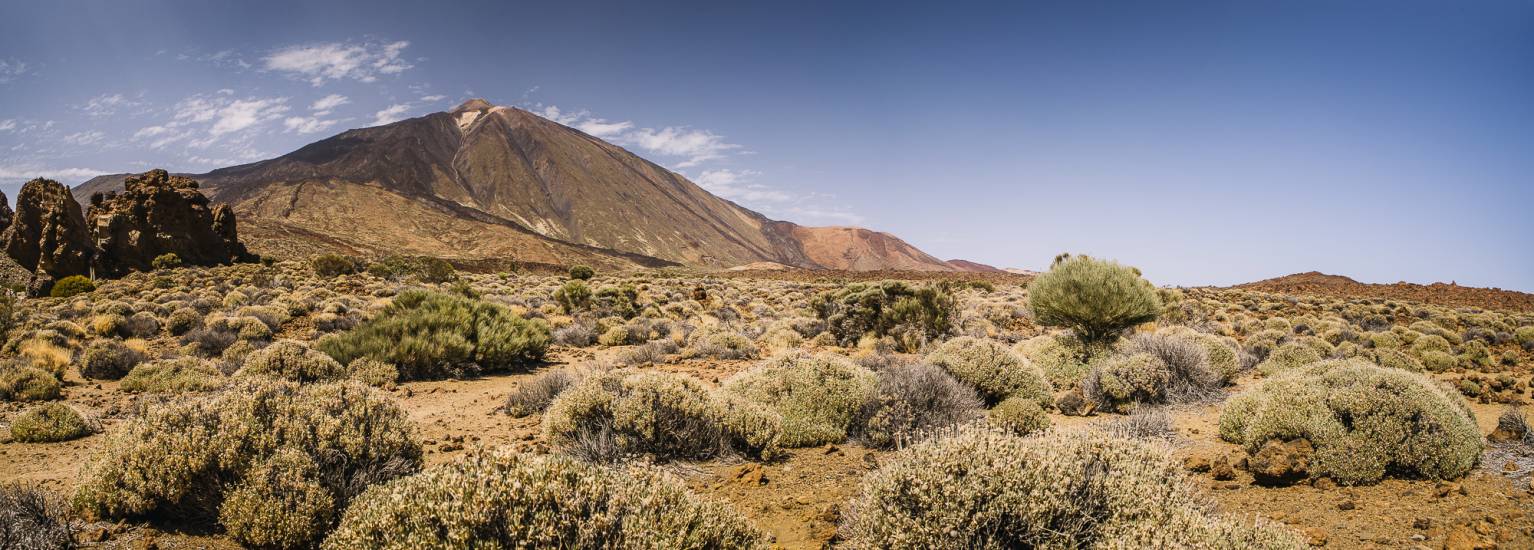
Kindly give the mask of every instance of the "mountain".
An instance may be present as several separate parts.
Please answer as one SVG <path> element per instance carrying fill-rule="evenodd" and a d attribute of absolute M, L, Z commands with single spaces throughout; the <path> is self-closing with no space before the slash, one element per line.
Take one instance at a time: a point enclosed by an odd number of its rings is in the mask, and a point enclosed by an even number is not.
<path fill-rule="evenodd" d="M 257 253 L 294 256 L 329 250 L 363 255 L 395 252 L 467 260 L 507 259 L 554 264 L 585 263 L 617 267 L 679 264 L 717 269 L 763 261 L 804 268 L 950 270 L 954 268 L 891 235 L 859 228 L 809 227 L 771 219 L 712 194 L 678 174 L 595 137 L 517 108 L 497 106 L 476 98 L 454 109 L 377 127 L 350 130 L 274 159 L 191 175 L 215 201 L 231 203 L 239 217 L 244 238 Z M 101 176 L 76 187 L 75 196 L 84 202 L 92 193 L 120 188 L 121 176 Z"/>
<path fill-rule="evenodd" d="M 1465 287 L 1452 283 L 1421 284 L 1402 282 L 1383 284 L 1362 283 L 1346 276 L 1332 275 L 1312 271 L 1238 285 L 1233 288 L 1280 294 L 1318 295 L 1342 298 L 1376 298 L 1414 301 L 1452 307 L 1476 307 L 1490 309 L 1520 311 L 1534 311 L 1534 294 L 1494 288 Z"/>
<path fill-rule="evenodd" d="M 945 262 L 959 270 L 969 272 L 996 273 L 1007 273 L 1007 271 L 990 265 L 961 259 L 952 259 Z"/>

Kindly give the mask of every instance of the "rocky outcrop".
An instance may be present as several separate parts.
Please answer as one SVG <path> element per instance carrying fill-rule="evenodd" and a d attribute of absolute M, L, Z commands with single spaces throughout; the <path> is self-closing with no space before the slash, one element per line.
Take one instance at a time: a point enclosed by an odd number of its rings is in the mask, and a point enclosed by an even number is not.
<path fill-rule="evenodd" d="M 200 192 L 197 181 L 157 169 L 127 179 L 123 192 L 93 195 L 86 217 L 91 230 L 96 254 L 92 264 L 98 277 L 116 277 L 135 270 L 150 270 L 153 258 L 168 253 L 175 253 L 185 265 L 218 265 L 251 259 L 243 244 L 239 242 L 233 211 L 226 205 L 211 206 L 209 199 Z"/>
<path fill-rule="evenodd" d="M 1309 465 L 1315 450 L 1308 440 L 1302 438 L 1290 441 L 1270 440 L 1248 459 L 1248 469 L 1258 483 L 1266 485 L 1287 485 L 1306 478 L 1309 474 Z"/>
<path fill-rule="evenodd" d="M 2 232 L 11 225 L 14 218 L 14 213 L 10 206 L 6 195 L 0 191 L 0 232 Z"/>
<path fill-rule="evenodd" d="M 55 181 L 46 179 L 35 179 L 25 184 L 18 195 L 16 207 L 11 222 L 0 235 L 0 248 L 19 265 L 33 274 L 27 290 L 34 295 L 45 295 L 57 279 L 72 275 L 88 275 L 94 250 L 89 232 L 79 206 L 66 186 Z"/>

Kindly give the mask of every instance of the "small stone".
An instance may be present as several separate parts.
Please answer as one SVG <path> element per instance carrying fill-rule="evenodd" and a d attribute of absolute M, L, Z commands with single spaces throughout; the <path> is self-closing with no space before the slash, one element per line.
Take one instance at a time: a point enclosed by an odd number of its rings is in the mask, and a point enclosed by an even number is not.
<path fill-rule="evenodd" d="M 1424 517 L 1420 517 L 1415 519 L 1412 525 L 1414 529 L 1422 530 L 1426 530 L 1432 527 L 1432 520 Z"/>
<path fill-rule="evenodd" d="M 1191 472 L 1202 473 L 1210 471 L 1211 467 L 1210 461 L 1207 457 L 1201 456 L 1189 456 L 1184 461 L 1184 468 Z"/>
<path fill-rule="evenodd" d="M 749 463 L 737 467 L 734 476 L 737 481 L 748 486 L 753 486 L 764 485 L 768 483 L 768 478 L 763 467 L 759 464 Z"/>
<path fill-rule="evenodd" d="M 1269 440 L 1254 454 L 1248 458 L 1248 469 L 1259 483 L 1271 485 L 1287 485 L 1303 479 L 1308 476 L 1308 468 L 1314 449 L 1309 441 L 1304 438 L 1286 442 L 1277 440 Z"/>
<path fill-rule="evenodd" d="M 1214 479 L 1221 481 L 1229 481 L 1236 479 L 1236 473 L 1234 469 L 1230 464 L 1228 459 L 1225 455 L 1220 455 L 1215 459 L 1211 465 L 1210 470 Z"/>
<path fill-rule="evenodd" d="M 1350 499 L 1339 502 L 1337 506 L 1339 510 L 1348 511 L 1355 510 L 1357 506 L 1355 501 Z"/>

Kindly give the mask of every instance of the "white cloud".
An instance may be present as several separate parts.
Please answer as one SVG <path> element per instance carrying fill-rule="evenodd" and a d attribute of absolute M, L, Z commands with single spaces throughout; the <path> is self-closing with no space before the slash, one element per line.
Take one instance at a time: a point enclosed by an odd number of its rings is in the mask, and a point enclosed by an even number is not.
<path fill-rule="evenodd" d="M 7 119 L 3 120 L 0 120 L 0 131 L 11 131 L 15 129 L 17 125 L 16 121 L 13 119 Z"/>
<path fill-rule="evenodd" d="M 764 213 L 780 218 L 791 218 L 801 223 L 813 225 L 818 224 L 841 225 L 861 225 L 866 221 L 864 217 L 850 211 L 829 209 L 810 206 L 792 206 L 780 209 L 770 209 Z"/>
<path fill-rule="evenodd" d="M 58 180 L 73 181 L 81 181 L 109 172 L 88 168 L 65 168 L 47 167 L 35 164 L 23 163 L 21 164 L 0 164 L 0 181 L 23 181 L 41 177 Z"/>
<path fill-rule="evenodd" d="M 70 145 L 82 146 L 97 143 L 105 138 L 105 134 L 99 131 L 93 130 L 80 132 L 67 135 L 62 138 L 63 142 Z"/>
<path fill-rule="evenodd" d="M 234 138 L 236 147 L 246 143 L 268 123 L 282 119 L 289 109 L 286 97 L 280 97 L 235 99 L 233 90 L 220 90 L 212 95 L 199 94 L 187 97 L 176 103 L 170 120 L 161 124 L 144 127 L 134 133 L 133 140 L 152 140 L 149 147 L 157 149 L 182 141 L 195 148 L 205 148 L 228 137 Z"/>
<path fill-rule="evenodd" d="M 31 68 L 27 63 L 14 59 L 6 60 L 0 58 L 0 84 L 7 83 L 17 79 L 29 72 Z"/>
<path fill-rule="evenodd" d="M 375 82 L 379 75 L 398 74 L 414 66 L 400 57 L 408 42 L 400 41 L 386 44 L 370 42 L 360 44 L 344 43 L 326 43 L 292 46 L 278 50 L 262 60 L 265 69 L 287 73 L 306 80 L 315 86 L 320 86 L 328 81 L 350 79 L 362 82 Z"/>
<path fill-rule="evenodd" d="M 638 128 L 632 121 L 610 121 L 595 117 L 587 110 L 566 112 L 553 105 L 535 105 L 531 111 L 549 120 L 576 128 L 591 135 L 619 145 L 635 147 L 646 153 L 683 158 L 674 167 L 679 169 L 697 167 L 707 162 L 722 159 L 731 151 L 739 149 L 740 145 L 727 142 L 723 137 L 712 132 L 683 126 L 667 126 L 658 130 L 650 128 Z"/>
<path fill-rule="evenodd" d="M 324 116 L 329 114 L 337 107 L 349 103 L 349 98 L 343 95 L 337 94 L 330 94 L 312 103 L 310 109 L 314 112 L 315 116 Z"/>
<path fill-rule="evenodd" d="M 229 133 L 241 131 L 263 122 L 277 118 L 289 109 L 285 104 L 286 98 L 236 100 L 222 107 L 217 111 L 216 120 L 209 130 L 209 134 L 215 138 Z"/>
<path fill-rule="evenodd" d="M 729 169 L 705 170 L 692 181 L 713 194 L 738 202 L 760 203 L 765 202 L 785 202 L 793 199 L 791 194 L 750 181 L 761 173 L 751 170 L 734 171 Z"/>
<path fill-rule="evenodd" d="M 316 117 L 290 117 L 284 120 L 285 132 L 295 132 L 299 134 L 310 134 L 324 131 L 333 125 L 338 121 L 332 120 L 323 120 Z"/>
<path fill-rule="evenodd" d="M 425 102 L 436 102 L 444 100 L 448 96 L 442 95 L 429 95 L 420 98 L 420 101 Z"/>
<path fill-rule="evenodd" d="M 102 117 L 114 115 L 119 109 L 137 106 L 139 102 L 129 99 L 120 94 L 103 94 L 90 99 L 84 104 L 77 108 L 92 117 Z"/>
<path fill-rule="evenodd" d="M 371 125 L 378 126 L 392 123 L 404 119 L 403 115 L 411 109 L 411 106 L 407 104 L 395 104 L 375 113 L 375 118 Z"/>

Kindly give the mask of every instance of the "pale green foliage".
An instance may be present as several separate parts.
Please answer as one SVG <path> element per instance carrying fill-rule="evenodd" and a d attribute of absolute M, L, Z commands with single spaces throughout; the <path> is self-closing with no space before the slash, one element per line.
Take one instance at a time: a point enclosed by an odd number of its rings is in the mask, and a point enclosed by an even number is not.
<path fill-rule="evenodd" d="M 800 447 L 840 442 L 846 439 L 854 414 L 872 394 L 876 381 L 874 373 L 855 364 L 843 357 L 831 354 L 811 355 L 800 352 L 777 356 L 729 379 L 723 385 L 723 391 L 763 405 L 782 417 L 781 444 L 787 447 Z"/>
<path fill-rule="evenodd" d="M 398 368 L 390 364 L 365 357 L 359 357 L 346 366 L 347 376 L 351 379 L 359 381 L 374 387 L 389 389 L 394 388 L 398 380 L 399 374 Z"/>
<path fill-rule="evenodd" d="M 1414 372 L 1421 372 L 1425 369 L 1424 364 L 1408 354 L 1397 349 L 1377 349 L 1368 354 L 1368 358 L 1380 366 L 1399 369 Z"/>
<path fill-rule="evenodd" d="M 1028 339 L 1017 344 L 1014 350 L 1043 372 L 1055 389 L 1068 389 L 1077 386 L 1080 382 L 1092 369 L 1094 362 L 1106 357 L 1108 348 L 1102 345 L 1087 345 L 1078 338 L 1069 334 L 1047 334 Z"/>
<path fill-rule="evenodd" d="M 280 450 L 252 470 L 237 487 L 230 491 L 219 510 L 219 521 L 231 537 L 253 547 L 266 548 L 300 548 L 309 546 L 332 525 L 336 513 L 334 496 L 319 482 L 320 472 L 313 459 L 302 451 L 286 448 Z"/>
<path fill-rule="evenodd" d="M 1317 351 L 1314 347 L 1299 341 L 1285 342 L 1273 350 L 1265 360 L 1258 364 L 1257 370 L 1265 376 L 1273 376 L 1323 360 L 1323 355 Z"/>
<path fill-rule="evenodd" d="M 1514 333 L 1515 338 L 1520 345 L 1527 350 L 1534 350 L 1534 325 L 1522 326 L 1517 328 Z"/>
<path fill-rule="evenodd" d="M 738 442 L 747 441 L 759 442 L 774 440 L 771 434 L 734 432 L 739 429 L 772 429 L 768 423 L 736 419 L 732 423 L 727 404 L 696 379 L 684 375 L 655 371 L 638 371 L 622 369 L 588 376 L 560 394 L 546 410 L 542 423 L 543 434 L 554 444 L 569 447 L 593 436 L 609 437 L 618 452 L 648 454 L 661 458 L 708 459 Z M 740 450 L 752 452 L 744 445 Z"/>
<path fill-rule="evenodd" d="M 1084 385 L 1084 394 L 1119 412 L 1129 412 L 1138 403 L 1145 402 L 1154 403 L 1163 401 L 1165 389 L 1170 379 L 1169 372 L 1151 355 L 1147 353 L 1113 355 L 1096 368 Z"/>
<path fill-rule="evenodd" d="M 348 511 L 322 548 L 329 550 L 371 549 L 380 550 L 455 550 L 465 548 L 594 548 L 661 549 L 767 548 L 766 536 L 726 506 L 695 498 L 673 477 L 650 469 L 613 470 L 592 466 L 563 457 L 523 455 L 504 449 L 476 451 L 454 462 L 377 487 L 362 496 Z"/>
<path fill-rule="evenodd" d="M 1425 370 L 1432 372 L 1443 372 L 1455 368 L 1458 364 L 1458 360 L 1449 352 L 1433 350 L 1425 352 L 1420 355 L 1421 362 Z"/>
<path fill-rule="evenodd" d="M 1039 400 L 1043 405 L 1051 402 L 1053 389 L 1041 371 L 1007 347 L 992 340 L 961 336 L 947 341 L 926 356 L 926 361 L 947 371 L 957 379 L 975 388 L 982 398 L 989 403 L 996 403 L 1004 399 L 1015 396 Z"/>
<path fill-rule="evenodd" d="M 1197 331 L 1184 327 L 1172 327 L 1164 331 L 1170 335 L 1190 339 L 1204 350 L 1208 366 L 1223 382 L 1228 383 L 1239 374 L 1241 369 L 1239 344 L 1232 338 Z"/>
<path fill-rule="evenodd" d="M 917 363 L 889 366 L 879 371 L 877 383 L 871 396 L 862 405 L 852 425 L 859 438 L 865 445 L 876 448 L 891 448 L 905 445 L 934 431 L 965 423 L 977 417 L 982 409 L 983 403 L 972 388 L 956 380 L 942 369 L 929 365 Z M 1019 400 L 1032 402 L 1038 408 L 1038 402 L 1027 399 Z"/>
<path fill-rule="evenodd" d="M 1419 355 L 1434 351 L 1448 353 L 1452 352 L 1452 347 L 1449 341 L 1442 336 L 1434 334 L 1420 337 L 1411 345 L 1411 350 Z"/>
<path fill-rule="evenodd" d="M 95 431 L 93 425 L 74 409 L 61 403 L 48 403 L 30 409 L 14 418 L 11 423 L 10 430 L 12 438 L 16 441 L 30 443 L 42 443 L 66 441 L 86 436 Z"/>
<path fill-rule="evenodd" d="M 573 280 L 566 283 L 554 292 L 553 298 L 567 314 L 574 313 L 590 307 L 592 295 L 590 288 L 583 282 L 579 280 Z"/>
<path fill-rule="evenodd" d="M 722 327 L 707 327 L 696 331 L 690 335 L 688 344 L 681 354 L 685 358 L 742 359 L 754 358 L 759 354 L 759 350 L 751 340 L 738 333 Z"/>
<path fill-rule="evenodd" d="M 948 438 L 924 442 L 904 450 L 864 480 L 861 492 L 850 504 L 841 532 L 849 549 L 918 548 L 1127 548 L 1304 549 L 1296 534 L 1279 525 L 1249 522 L 1213 515 L 1208 500 L 1199 495 L 1180 464 L 1157 446 L 1089 431 L 1022 438 L 992 430 L 970 429 Z"/>
<path fill-rule="evenodd" d="M 76 508 L 92 516 L 115 519 L 170 512 L 179 517 L 223 517 L 250 529 L 230 532 L 237 537 L 272 538 L 289 542 L 314 542 L 324 531 L 304 532 L 296 527 L 301 521 L 274 511 L 297 502 L 320 511 L 309 482 L 319 483 L 338 509 L 368 485 L 418 470 L 422 451 L 412 436 L 406 413 L 381 393 L 356 382 L 301 384 L 254 377 L 216 396 L 200 399 L 185 399 L 153 406 L 111 432 L 74 495 Z M 321 466 L 322 476 L 302 477 L 308 470 L 284 462 L 263 471 L 262 466 L 283 452 L 298 452 Z M 238 510 L 220 514 L 230 490 L 239 493 Z M 254 524 L 280 516 L 284 526 L 269 532 Z"/>
<path fill-rule="evenodd" d="M 181 358 L 157 360 L 141 364 L 133 369 L 121 382 L 120 389 L 129 392 L 168 393 L 198 392 L 214 390 L 222 387 L 228 382 L 227 378 L 218 368 L 208 361 L 193 357 L 179 357 Z"/>
<path fill-rule="evenodd" d="M 1091 342 L 1110 340 L 1127 328 L 1155 320 L 1163 307 L 1155 288 L 1134 268 L 1085 256 L 1066 256 L 1057 259 L 1049 271 L 1036 277 L 1029 285 L 1029 308 L 1036 322 L 1042 325 L 1069 328 L 1084 340 Z"/>
<path fill-rule="evenodd" d="M 245 358 L 242 366 L 236 374 L 240 376 L 261 376 L 299 382 L 337 381 L 346 378 L 349 374 L 346 368 L 326 354 L 313 349 L 301 342 L 290 340 L 280 340 L 264 348 L 250 353 Z"/>
<path fill-rule="evenodd" d="M 1456 478 L 1470 471 L 1480 458 L 1482 442 L 1474 417 L 1457 395 L 1421 374 L 1380 367 L 1357 359 L 1324 361 L 1280 375 L 1230 400 L 1220 418 L 1220 437 L 1255 452 L 1268 440 L 1308 439 L 1316 449 L 1309 473 L 1352 484 L 1376 482 L 1388 473 L 1431 478 Z"/>
<path fill-rule="evenodd" d="M 1036 400 L 1017 397 L 1013 397 L 1004 400 L 988 411 L 987 418 L 991 425 L 1015 435 L 1028 435 L 1044 431 L 1050 426 L 1049 416 Z"/>
<path fill-rule="evenodd" d="M 460 373 L 465 369 L 505 370 L 524 366 L 543 359 L 549 340 L 549 326 L 541 319 L 528 320 L 515 316 L 505 307 L 473 298 L 438 292 L 409 291 L 400 294 L 374 318 L 346 333 L 324 337 L 314 346 L 339 362 L 347 364 L 361 356 L 392 364 L 399 368 L 401 380 L 439 378 Z"/>

